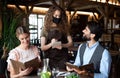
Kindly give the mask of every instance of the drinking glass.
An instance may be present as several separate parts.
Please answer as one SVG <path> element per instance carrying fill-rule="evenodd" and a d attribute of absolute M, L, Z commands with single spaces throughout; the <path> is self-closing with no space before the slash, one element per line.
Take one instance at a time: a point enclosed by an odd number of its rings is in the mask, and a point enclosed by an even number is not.
<path fill-rule="evenodd" d="M 52 71 L 53 78 L 56 78 L 58 73 L 59 73 L 59 68 L 57 67 L 55 68 L 53 68 Z"/>

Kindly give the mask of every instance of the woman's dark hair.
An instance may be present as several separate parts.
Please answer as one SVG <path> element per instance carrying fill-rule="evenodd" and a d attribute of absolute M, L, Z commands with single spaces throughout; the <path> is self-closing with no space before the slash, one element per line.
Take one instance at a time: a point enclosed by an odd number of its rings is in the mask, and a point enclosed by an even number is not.
<path fill-rule="evenodd" d="M 101 37 L 103 32 L 103 28 L 100 23 L 99 23 L 95 21 L 89 21 L 87 24 L 88 28 L 89 28 L 91 33 L 94 34 L 95 34 L 94 40 L 95 39 L 97 41 L 98 41 L 100 37 Z"/>
<path fill-rule="evenodd" d="M 18 28 L 17 26 L 16 33 L 16 37 L 18 38 L 20 34 L 21 34 L 25 33 L 30 34 L 30 33 L 27 27 L 25 26 L 19 26 Z"/>
<path fill-rule="evenodd" d="M 61 15 L 61 20 L 59 24 L 57 24 L 58 28 L 62 30 L 60 31 L 66 32 L 64 33 L 68 33 L 69 29 L 68 24 L 67 14 L 66 16 L 65 10 L 58 6 L 53 5 L 53 6 L 50 7 L 45 16 L 44 25 L 44 29 L 45 31 L 49 31 L 51 28 L 51 26 L 53 22 L 53 17 L 54 13 L 56 10 L 60 11 Z"/>

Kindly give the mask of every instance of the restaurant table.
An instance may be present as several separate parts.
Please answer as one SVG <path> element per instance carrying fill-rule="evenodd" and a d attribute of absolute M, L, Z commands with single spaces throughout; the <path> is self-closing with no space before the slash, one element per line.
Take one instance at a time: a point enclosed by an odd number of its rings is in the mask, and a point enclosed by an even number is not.
<path fill-rule="evenodd" d="M 64 73 L 64 74 L 69 75 L 71 73 L 65 70 L 59 70 L 59 76 L 55 77 L 54 78 L 65 78 L 65 75 L 62 74 L 61 76 L 60 73 Z M 39 76 L 37 74 L 31 75 L 30 76 L 25 76 L 21 78 L 42 78 Z M 88 75 L 79 75 L 80 76 L 80 78 L 93 78 L 94 77 L 88 76 Z M 72 73 L 75 73 L 75 72 L 72 72 Z M 52 78 L 53 78 L 53 77 Z"/>
<path fill-rule="evenodd" d="M 30 76 L 26 76 L 21 78 L 40 78 L 40 76 L 34 75 Z M 80 75 L 80 78 L 93 78 L 93 77 L 82 75 Z M 58 78 L 66 78 L 63 76 L 57 76 L 59 77 L 55 77 Z"/>

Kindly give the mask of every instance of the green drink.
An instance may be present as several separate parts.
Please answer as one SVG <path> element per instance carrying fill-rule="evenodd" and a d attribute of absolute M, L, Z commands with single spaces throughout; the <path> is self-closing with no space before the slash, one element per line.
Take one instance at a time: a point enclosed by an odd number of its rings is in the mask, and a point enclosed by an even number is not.
<path fill-rule="evenodd" d="M 49 58 L 45 58 L 47 59 L 43 59 L 43 61 L 44 65 L 40 76 L 42 77 L 40 78 L 51 78 L 51 71 L 49 67 Z"/>
<path fill-rule="evenodd" d="M 41 74 L 41 78 L 50 78 L 51 77 L 51 73 L 49 72 L 42 72 Z"/>

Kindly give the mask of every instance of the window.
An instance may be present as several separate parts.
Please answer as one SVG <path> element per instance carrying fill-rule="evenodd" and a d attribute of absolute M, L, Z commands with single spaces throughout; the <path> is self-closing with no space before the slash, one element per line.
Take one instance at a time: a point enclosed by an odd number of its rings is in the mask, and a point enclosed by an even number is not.
<path fill-rule="evenodd" d="M 29 25 L 30 37 L 31 43 L 36 43 L 35 40 L 40 40 L 40 36 L 42 27 L 44 24 L 44 19 L 45 15 L 31 14 L 29 17 Z"/>

